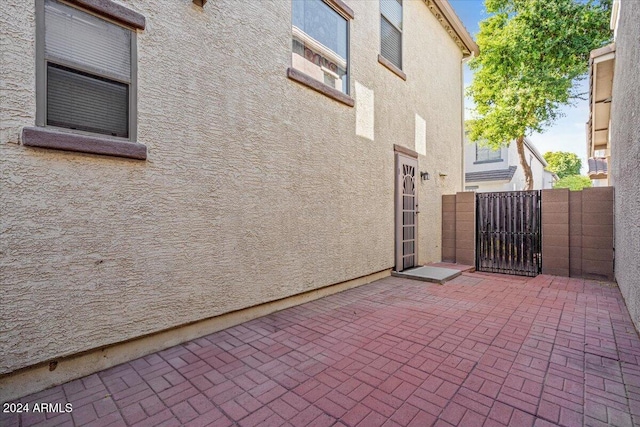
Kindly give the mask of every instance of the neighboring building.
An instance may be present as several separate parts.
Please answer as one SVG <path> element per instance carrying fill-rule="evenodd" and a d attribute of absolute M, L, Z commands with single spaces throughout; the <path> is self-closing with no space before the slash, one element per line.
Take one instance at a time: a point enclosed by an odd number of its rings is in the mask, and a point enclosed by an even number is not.
<path fill-rule="evenodd" d="M 588 175 L 594 187 L 610 185 L 608 170 L 608 164 L 610 160 L 611 147 L 610 140 L 610 129 L 612 94 L 616 47 L 614 43 L 592 51 L 590 55 L 589 65 L 590 83 L 590 116 L 586 126 L 588 162 Z"/>
<path fill-rule="evenodd" d="M 1 201 L 0 400 L 80 376 L 281 308 L 390 274 L 390 269 L 441 260 L 441 195 L 463 190 L 463 61 L 478 49 L 446 0 L 365 2 L 354 0 L 263 1 L 211 0 L 202 8 L 189 1 L 7 0 L 0 2 L 0 32 L 2 51 L 0 114 Z M 403 203 L 412 208 L 402 216 Z"/>
<path fill-rule="evenodd" d="M 465 148 L 465 190 L 481 192 L 523 190 L 525 186 L 525 176 L 522 168 L 517 150 L 517 145 L 514 140 L 508 147 L 503 147 L 497 150 L 482 146 L 482 144 L 467 141 Z M 558 177 L 553 173 L 545 170 L 547 163 L 529 139 L 525 138 L 524 144 L 526 158 L 531 168 L 534 182 L 534 189 L 551 189 Z"/>
<path fill-rule="evenodd" d="M 613 2 L 611 26 L 614 31 L 614 44 L 592 52 L 591 81 L 591 114 L 592 132 L 588 133 L 589 155 L 595 155 L 596 150 L 604 150 L 608 161 L 607 179 L 614 188 L 614 228 L 615 256 L 614 267 L 615 277 L 636 328 L 640 331 L 640 73 L 637 68 L 640 63 L 640 2 L 633 0 L 617 1 Z"/>

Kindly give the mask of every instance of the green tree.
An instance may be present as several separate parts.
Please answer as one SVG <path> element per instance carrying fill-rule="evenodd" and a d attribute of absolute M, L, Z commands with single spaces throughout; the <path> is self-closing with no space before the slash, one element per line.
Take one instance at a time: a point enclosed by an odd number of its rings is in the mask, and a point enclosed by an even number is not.
<path fill-rule="evenodd" d="M 601 46 L 610 40 L 609 22 L 610 0 L 551 0 L 485 0 L 485 7 L 490 16 L 481 22 L 477 40 L 481 54 L 469 63 L 475 77 L 468 91 L 475 104 L 475 116 L 469 127 L 469 138 L 473 141 L 483 141 L 488 146 L 495 148 L 509 144 L 512 140 L 516 141 L 521 164 L 526 178 L 526 189 L 533 189 L 533 177 L 524 152 L 524 137 L 534 132 L 541 132 L 560 116 L 560 107 L 582 97 L 574 88 L 574 81 L 585 77 L 588 67 L 588 60 L 590 51 Z"/>
<path fill-rule="evenodd" d="M 556 174 L 560 178 L 572 175 L 579 175 L 581 167 L 581 160 L 575 153 L 558 151 L 559 152 L 548 152 L 543 155 L 544 159 L 548 163 L 547 170 Z"/>
<path fill-rule="evenodd" d="M 578 191 L 584 188 L 591 188 L 591 181 L 588 177 L 580 175 L 570 175 L 564 177 L 560 179 L 554 184 L 553 188 L 568 188 L 572 191 Z"/>

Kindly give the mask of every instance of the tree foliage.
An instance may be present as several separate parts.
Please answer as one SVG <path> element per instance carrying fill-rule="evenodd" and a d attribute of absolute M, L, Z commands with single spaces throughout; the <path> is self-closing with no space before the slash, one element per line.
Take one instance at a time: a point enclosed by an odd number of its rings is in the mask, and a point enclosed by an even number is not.
<path fill-rule="evenodd" d="M 526 161 L 522 147 L 524 137 L 534 132 L 541 132 L 560 116 L 560 107 L 580 96 L 575 90 L 573 84 L 576 79 L 584 78 L 587 70 L 590 51 L 603 45 L 610 40 L 609 17 L 611 0 L 593 1 L 563 0 L 485 0 L 485 7 L 490 16 L 481 22 L 477 40 L 481 54 L 469 63 L 475 77 L 468 91 L 475 104 L 475 116 L 469 127 L 469 138 L 473 141 L 486 141 L 486 145 L 497 148 L 516 140 L 529 188 L 533 185 L 530 168 Z"/>
<path fill-rule="evenodd" d="M 591 181 L 588 177 L 580 175 L 570 175 L 564 177 L 560 179 L 554 184 L 553 188 L 567 188 L 573 191 L 578 191 L 584 188 L 589 188 L 592 186 Z"/>
<path fill-rule="evenodd" d="M 560 178 L 572 175 L 579 175 L 582 164 L 580 158 L 575 153 L 558 151 L 559 152 L 548 152 L 543 155 L 544 159 L 548 163 L 547 170 L 556 174 Z"/>

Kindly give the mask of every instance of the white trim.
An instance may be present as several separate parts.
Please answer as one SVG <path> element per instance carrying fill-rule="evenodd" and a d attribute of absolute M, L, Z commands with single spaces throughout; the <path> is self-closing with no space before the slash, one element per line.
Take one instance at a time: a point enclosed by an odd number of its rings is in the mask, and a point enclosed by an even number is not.
<path fill-rule="evenodd" d="M 593 58 L 593 63 L 596 64 L 606 61 L 610 60 L 615 59 L 615 52 L 611 52 L 604 55 Z"/>
<path fill-rule="evenodd" d="M 610 29 L 614 31 L 614 41 L 616 37 L 619 20 L 620 13 L 619 12 L 620 4 L 620 0 L 614 0 L 612 5 L 612 9 L 610 21 Z"/>
<path fill-rule="evenodd" d="M 340 55 L 316 40 L 297 27 L 292 24 L 292 36 L 312 49 L 319 52 L 328 59 L 335 63 L 344 69 L 346 69 L 347 65 L 347 60 L 341 57 Z"/>

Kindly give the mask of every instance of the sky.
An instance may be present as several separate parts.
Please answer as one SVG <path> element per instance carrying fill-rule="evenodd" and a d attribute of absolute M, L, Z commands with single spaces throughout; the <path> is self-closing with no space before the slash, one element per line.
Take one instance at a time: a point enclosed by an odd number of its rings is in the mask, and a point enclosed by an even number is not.
<path fill-rule="evenodd" d="M 534 133 L 529 138 L 541 154 L 551 151 L 564 151 L 576 153 L 582 159 L 582 174 L 586 173 L 587 159 L 585 125 L 588 119 L 589 109 L 588 100 L 576 100 L 574 106 L 565 106 L 561 108 L 562 116 L 542 133 Z M 487 17 L 482 0 L 448 0 L 463 23 L 474 39 L 479 30 L 479 22 Z M 466 88 L 471 82 L 473 77 L 469 67 L 465 65 L 464 83 Z M 588 78 L 580 82 L 580 93 L 588 92 Z M 465 119 L 469 117 L 472 104 L 470 100 L 465 101 Z"/>

